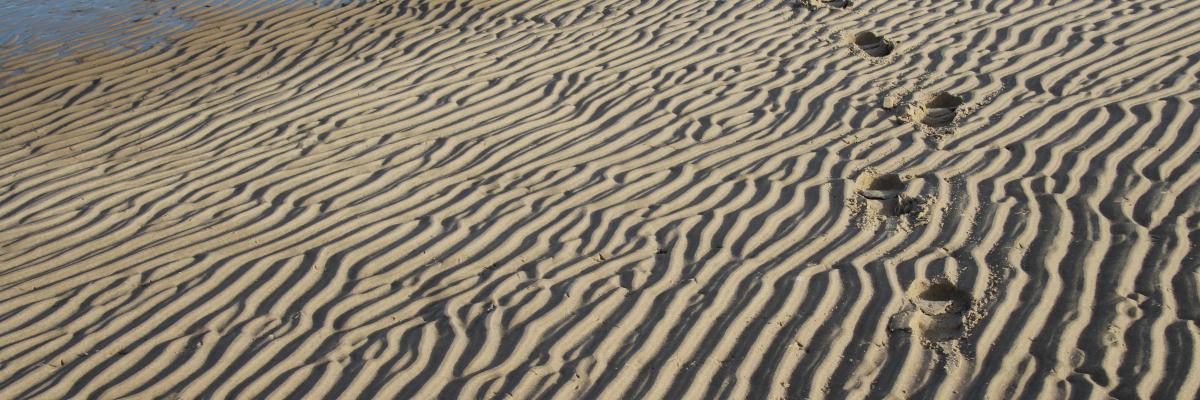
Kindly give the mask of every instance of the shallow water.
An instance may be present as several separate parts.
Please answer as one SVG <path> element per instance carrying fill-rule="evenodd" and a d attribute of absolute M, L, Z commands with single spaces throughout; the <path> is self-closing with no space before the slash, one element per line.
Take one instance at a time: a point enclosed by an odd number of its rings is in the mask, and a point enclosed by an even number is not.
<path fill-rule="evenodd" d="M 248 12 L 267 7 L 305 4 L 318 5 L 328 5 L 338 1 L 322 0 L 189 0 L 182 1 L 158 0 L 0 0 L 0 58 L 28 52 L 37 49 L 52 49 L 61 47 L 65 53 L 75 41 L 87 38 L 101 45 L 141 50 L 164 43 L 164 37 L 154 32 L 164 33 L 192 27 L 194 22 L 175 13 L 174 8 L 182 4 L 194 5 L 201 4 L 246 8 Z M 113 32 L 113 26 L 128 21 L 137 21 L 146 23 L 150 31 L 141 30 L 137 36 L 114 34 L 107 36 L 100 35 Z"/>
<path fill-rule="evenodd" d="M 0 45 L 9 50 L 39 48 L 64 44 L 109 30 L 110 24 L 119 21 L 143 18 L 153 18 L 152 23 L 164 25 L 163 29 L 186 27 L 189 21 L 158 11 L 169 8 L 165 2 L 116 0 L 7 0 L 0 5 Z M 113 38 L 112 45 L 120 44 L 120 38 Z M 146 44 L 132 44 L 136 46 Z"/>

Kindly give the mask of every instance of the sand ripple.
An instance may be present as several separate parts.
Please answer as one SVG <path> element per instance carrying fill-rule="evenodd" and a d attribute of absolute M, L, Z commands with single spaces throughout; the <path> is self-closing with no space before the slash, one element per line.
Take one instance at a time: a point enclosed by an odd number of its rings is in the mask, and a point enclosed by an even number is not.
<path fill-rule="evenodd" d="M 1200 389 L 1198 261 L 1200 257 L 1200 56 L 1200 3 L 1192 1 L 857 1 L 797 8 L 785 1 L 405 1 L 244 11 L 184 2 L 175 12 L 197 22 L 165 44 L 140 53 L 87 47 L 69 58 L 34 53 L 6 58 L 5 71 L 22 71 L 0 85 L 0 398 L 164 397 L 203 398 L 331 397 L 358 392 L 360 398 L 682 398 L 1041 397 L 1196 398 Z M 861 58 L 844 38 L 866 30 L 897 44 L 886 63 Z M 863 196 L 855 180 L 866 170 L 896 178 L 882 199 Z M 856 203 L 905 199 L 905 212 L 877 213 Z M 961 104 L 922 102 L 939 93 L 952 93 Z"/>

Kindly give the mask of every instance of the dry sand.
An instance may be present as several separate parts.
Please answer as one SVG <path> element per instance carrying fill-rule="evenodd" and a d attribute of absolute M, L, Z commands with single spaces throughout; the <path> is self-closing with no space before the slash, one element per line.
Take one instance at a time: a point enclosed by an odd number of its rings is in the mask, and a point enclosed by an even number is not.
<path fill-rule="evenodd" d="M 1200 2 L 1192 0 L 954 1 L 597 0 L 593 1 L 409 0 L 285 8 L 178 3 L 170 13 L 195 23 L 164 32 L 141 21 L 113 26 L 124 35 L 166 35 L 143 52 L 97 45 L 112 32 L 73 40 L 71 50 L 1 51 L 5 76 L 0 92 L 0 398 L 670 398 L 1197 398 L 1200 385 L 1200 134 Z"/>

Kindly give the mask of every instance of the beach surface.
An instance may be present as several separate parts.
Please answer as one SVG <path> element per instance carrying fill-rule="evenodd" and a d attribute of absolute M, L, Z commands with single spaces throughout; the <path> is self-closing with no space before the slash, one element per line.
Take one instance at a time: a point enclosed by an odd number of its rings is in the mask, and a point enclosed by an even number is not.
<path fill-rule="evenodd" d="M 115 398 L 596 398 L 601 399 L 1088 398 L 1192 399 L 1200 396 L 1200 7 L 1195 0 L 853 0 L 728 0 L 62 1 L 59 8 L 15 0 L 0 9 L 0 112 L 0 399 Z"/>

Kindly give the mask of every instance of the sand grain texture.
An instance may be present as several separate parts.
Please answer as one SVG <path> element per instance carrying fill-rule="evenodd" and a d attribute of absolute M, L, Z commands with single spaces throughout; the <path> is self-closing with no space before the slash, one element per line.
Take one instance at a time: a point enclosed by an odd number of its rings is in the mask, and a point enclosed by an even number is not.
<path fill-rule="evenodd" d="M 348 393 L 369 398 L 1192 398 L 1200 396 L 1200 274 L 1200 111 L 1200 1 L 1035 0 L 794 2 L 757 0 L 407 1 L 255 9 L 185 2 L 172 13 L 195 23 L 141 52 L 78 43 L 74 52 L 0 53 L 7 76 L 0 84 L 0 398 L 331 398 Z M 888 54 L 866 57 L 852 38 L 863 31 L 886 39 Z M 872 187 L 857 180 L 866 171 L 896 178 Z M 961 105 L 935 101 L 940 92 L 954 95 Z"/>

